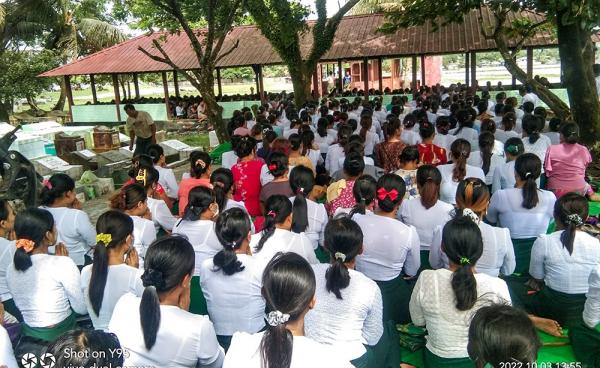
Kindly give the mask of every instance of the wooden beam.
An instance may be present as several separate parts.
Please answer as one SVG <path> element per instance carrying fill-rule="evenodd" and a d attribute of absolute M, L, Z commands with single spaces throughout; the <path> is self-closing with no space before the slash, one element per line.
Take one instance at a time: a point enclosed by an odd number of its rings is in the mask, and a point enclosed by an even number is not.
<path fill-rule="evenodd" d="M 64 76 L 65 90 L 69 109 L 69 113 L 71 120 L 73 122 L 72 107 L 74 104 L 72 90 L 70 79 L 70 76 L 66 75 Z"/>
<path fill-rule="evenodd" d="M 365 97 L 366 98 L 368 98 L 369 92 L 369 62 L 368 58 L 364 58 L 363 61 L 363 80 L 364 86 L 363 86 Z"/>
<path fill-rule="evenodd" d="M 468 52 L 466 53 L 465 54 L 465 83 L 468 88 L 470 85 L 470 57 Z"/>
<path fill-rule="evenodd" d="M 256 93 L 260 95 L 259 75 L 258 65 L 253 65 L 253 69 L 255 73 L 255 79 Z"/>
<path fill-rule="evenodd" d="M 164 95 L 165 105 L 167 113 L 167 117 L 170 117 L 170 113 L 169 94 L 168 84 L 167 77 L 167 73 L 165 72 L 161 72 L 162 76 Z"/>
<path fill-rule="evenodd" d="M 421 55 L 420 59 L 421 71 L 421 85 L 424 86 L 426 85 L 426 76 L 425 59 L 425 55 Z"/>
<path fill-rule="evenodd" d="M 173 76 L 174 84 L 175 94 L 178 99 L 180 97 L 180 93 L 178 81 L 178 76 L 176 71 L 173 71 Z"/>
<path fill-rule="evenodd" d="M 470 65 L 471 69 L 471 80 L 472 86 L 478 87 L 477 76 L 476 69 L 477 71 L 477 63 L 476 52 L 472 51 L 474 52 L 471 52 L 471 61 Z"/>
<path fill-rule="evenodd" d="M 526 49 L 526 61 L 527 59 L 526 70 L 527 76 L 529 79 L 533 78 L 533 48 L 530 47 Z"/>
<path fill-rule="evenodd" d="M 135 93 L 135 98 L 138 99 L 140 98 L 139 82 L 138 78 L 138 74 L 136 73 L 133 74 L 133 78 Z"/>
<path fill-rule="evenodd" d="M 117 74 L 112 74 L 112 80 L 114 92 L 114 97 L 116 108 L 117 115 L 117 119 L 120 123 L 121 121 L 121 116 L 120 107 L 121 101 L 119 83 Z"/>
<path fill-rule="evenodd" d="M 379 91 L 382 92 L 383 92 L 383 83 L 382 68 L 382 64 L 383 60 L 380 56 L 378 59 L 378 75 Z"/>
<path fill-rule="evenodd" d="M 221 68 L 216 68 L 216 73 L 218 92 L 218 96 L 222 96 L 222 89 L 221 72 Z"/>
<path fill-rule="evenodd" d="M 342 69 L 342 63 L 341 59 L 338 59 L 337 66 L 338 64 L 338 88 L 340 92 L 340 94 L 343 90 L 343 79 L 344 75 Z"/>
<path fill-rule="evenodd" d="M 319 82 L 318 71 L 318 67 L 315 67 L 315 69 L 313 75 L 313 96 L 316 100 L 317 99 L 320 97 L 319 92 Z"/>
<path fill-rule="evenodd" d="M 418 89 L 417 86 L 417 57 L 418 56 L 414 55 L 412 57 L 412 87 L 413 91 L 416 91 Z"/>
<path fill-rule="evenodd" d="M 262 102 L 266 102 L 266 98 L 264 88 L 263 74 L 262 65 L 260 65 L 258 66 L 259 74 L 259 79 L 260 99 Z"/>
<path fill-rule="evenodd" d="M 97 104 L 97 93 L 96 88 L 95 77 L 92 73 L 90 76 L 90 81 L 92 94 L 93 104 Z"/>

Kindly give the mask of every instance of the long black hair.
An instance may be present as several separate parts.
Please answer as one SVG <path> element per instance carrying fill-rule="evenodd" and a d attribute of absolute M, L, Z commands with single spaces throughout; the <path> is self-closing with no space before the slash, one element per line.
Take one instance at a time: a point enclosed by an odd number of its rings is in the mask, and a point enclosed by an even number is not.
<path fill-rule="evenodd" d="M 276 152 L 272 152 L 268 155 L 267 162 L 267 167 L 271 175 L 276 178 L 282 177 L 288 170 L 289 168 L 288 156 L 281 152 L 274 151 Z"/>
<path fill-rule="evenodd" d="M 131 184 L 121 188 L 121 190 L 114 195 L 111 199 L 110 208 L 124 211 L 133 209 L 141 202 L 145 202 L 147 199 L 147 191 L 142 185 L 138 184 Z"/>
<path fill-rule="evenodd" d="M 417 168 L 416 179 L 419 188 L 420 200 L 422 205 L 427 209 L 433 207 L 437 202 L 440 196 L 440 187 L 442 179 L 440 171 L 434 165 L 424 165 Z"/>
<path fill-rule="evenodd" d="M 581 227 L 585 222 L 588 217 L 589 211 L 589 205 L 587 199 L 583 196 L 576 193 L 567 193 L 561 197 L 555 202 L 554 211 L 554 215 L 555 221 L 559 222 L 565 227 L 560 237 L 561 242 L 568 251 L 570 255 L 573 253 L 574 242 L 577 228 Z"/>
<path fill-rule="evenodd" d="M 188 196 L 188 203 L 184 211 L 184 213 L 180 221 L 184 220 L 189 221 L 197 221 L 202 213 L 209 209 L 209 206 L 216 201 L 214 193 L 212 189 L 203 186 L 199 186 L 191 189 Z"/>
<path fill-rule="evenodd" d="M 453 181 L 458 182 L 464 179 L 466 175 L 467 160 L 470 155 L 471 146 L 468 140 L 459 138 L 454 141 L 451 145 L 450 149 L 453 160 L 454 165 L 453 172 Z"/>
<path fill-rule="evenodd" d="M 317 133 L 318 133 L 320 137 L 324 138 L 325 137 L 328 135 L 327 128 L 329 124 L 328 120 L 325 118 L 319 118 L 317 122 Z"/>
<path fill-rule="evenodd" d="M 46 210 L 38 208 L 29 208 L 17 214 L 14 227 L 17 243 L 21 240 L 30 241 L 34 242 L 33 249 L 29 251 L 21 247 L 17 247 L 13 258 L 14 266 L 17 271 L 25 271 L 33 265 L 30 256 L 31 251 L 40 246 L 46 237 L 48 232 L 53 232 L 55 223 L 52 214 Z"/>
<path fill-rule="evenodd" d="M 523 130 L 527 133 L 529 143 L 534 144 L 540 137 L 540 133 L 542 121 L 541 117 L 534 115 L 525 115 L 522 120 L 522 126 Z"/>
<path fill-rule="evenodd" d="M 523 143 L 521 139 L 517 137 L 512 137 L 508 139 L 507 139 L 504 145 L 504 152 L 511 155 L 515 157 L 517 157 L 524 153 L 524 147 Z"/>
<path fill-rule="evenodd" d="M 497 368 L 502 367 L 505 362 L 518 362 L 525 365 L 536 362 L 538 351 L 542 345 L 533 323 L 526 313 L 520 309 L 508 305 L 496 304 L 479 308 L 471 321 L 469 329 L 469 341 L 467 347 L 468 355 L 475 363 L 477 368 L 483 368 L 488 365 Z"/>
<path fill-rule="evenodd" d="M 253 153 L 256 147 L 256 141 L 253 137 L 245 136 L 241 137 L 237 136 L 235 141 L 232 138 L 232 143 L 233 149 L 236 155 L 240 158 L 246 157 Z"/>
<path fill-rule="evenodd" d="M 483 242 L 480 229 L 476 223 L 466 216 L 457 216 L 446 224 L 443 229 L 442 238 L 442 249 L 450 261 L 459 267 L 452 275 L 451 285 L 456 298 L 456 308 L 460 311 L 470 310 L 475 305 L 477 298 L 477 283 L 473 273 L 472 269 L 480 258 L 483 252 Z"/>
<path fill-rule="evenodd" d="M 267 240 L 273 235 L 277 224 L 282 224 L 292 213 L 292 204 L 286 196 L 282 195 L 273 195 L 269 197 L 265 203 L 265 220 L 263 226 L 261 239 L 259 241 L 256 250 L 258 253 L 262 249 Z"/>
<path fill-rule="evenodd" d="M 324 246 L 330 254 L 331 264 L 327 270 L 325 275 L 326 279 L 326 288 L 328 292 L 333 292 L 337 299 L 342 299 L 341 290 L 347 287 L 350 282 L 350 275 L 347 267 L 345 263 L 350 262 L 362 252 L 363 234 L 359 225 L 348 217 L 343 216 L 332 220 L 326 225 L 324 237 Z"/>
<path fill-rule="evenodd" d="M 355 182 L 353 188 L 353 194 L 356 204 L 352 209 L 349 215 L 351 217 L 355 214 L 365 214 L 367 206 L 373 203 L 375 199 L 377 187 L 377 182 L 372 176 L 368 175 L 361 175 Z"/>
<path fill-rule="evenodd" d="M 574 144 L 578 142 L 579 138 L 579 127 L 574 123 L 569 123 L 562 125 L 560 128 L 560 132 L 563 137 L 564 141 L 564 143 L 570 144 Z"/>
<path fill-rule="evenodd" d="M 394 210 L 398 208 L 404 197 L 406 192 L 406 185 L 403 179 L 399 176 L 394 174 L 389 173 L 380 177 L 377 182 L 377 203 L 380 210 L 387 213 L 393 212 Z"/>
<path fill-rule="evenodd" d="M 304 166 L 296 166 L 291 171 L 289 179 L 291 189 L 295 194 L 295 198 L 293 204 L 292 229 L 293 232 L 298 233 L 304 232 L 308 227 L 308 214 L 307 201 L 306 199 L 312 190 L 315 184 L 315 179 L 312 170 Z"/>
<path fill-rule="evenodd" d="M 203 151 L 193 151 L 190 155 L 190 173 L 191 177 L 198 179 L 199 178 L 208 171 L 211 164 L 211 158 L 209 154 Z"/>
<path fill-rule="evenodd" d="M 462 129 L 466 127 L 473 128 L 473 124 L 472 115 L 470 111 L 471 110 L 462 109 L 464 110 L 459 110 L 456 114 L 456 118 L 458 121 L 459 128 L 455 131 L 453 135 L 455 136 L 459 134 L 462 130 Z"/>
<path fill-rule="evenodd" d="M 215 198 L 215 200 L 219 207 L 219 209 L 224 210 L 226 207 L 228 199 L 228 194 L 231 190 L 233 186 L 234 182 L 233 175 L 230 169 L 224 168 L 218 168 L 211 173 L 210 181 L 213 186 L 213 191 Z"/>
<path fill-rule="evenodd" d="M 114 353 L 121 350 L 120 343 L 116 335 L 99 330 L 89 330 L 77 329 L 66 332 L 42 350 L 42 356 L 49 354 L 55 357 L 56 360 L 53 366 L 60 367 L 119 367 L 123 366 L 124 360 L 124 354 Z"/>
<path fill-rule="evenodd" d="M 188 240 L 182 236 L 170 235 L 157 240 L 151 244 L 146 253 L 144 261 L 144 272 L 141 277 L 144 288 L 139 309 L 140 313 L 140 320 L 146 349 L 150 350 L 155 344 L 157 335 L 161 320 L 161 316 L 159 295 L 171 291 L 181 284 L 185 277 L 192 275 L 195 265 L 195 252 Z"/>
<path fill-rule="evenodd" d="M 247 238 L 251 228 L 250 220 L 245 211 L 239 208 L 232 208 L 218 215 L 215 225 L 215 232 L 217 237 L 223 248 L 213 258 L 213 263 L 216 271 L 222 270 L 227 275 L 232 275 L 243 270 L 244 267 L 237 257 L 236 250 L 239 249 Z"/>
<path fill-rule="evenodd" d="M 483 162 L 482 167 L 483 172 L 487 175 L 490 170 L 492 156 L 495 143 L 495 139 L 494 135 L 490 132 L 482 132 L 479 137 L 478 142 L 480 150 L 482 161 Z"/>
<path fill-rule="evenodd" d="M 147 151 L 148 155 L 152 158 L 153 163 L 156 164 L 160 161 L 160 159 L 164 154 L 164 150 L 160 145 L 156 144 L 153 144 L 148 147 Z"/>
<path fill-rule="evenodd" d="M 265 300 L 265 311 L 268 316 L 274 316 L 268 322 L 260 344 L 260 354 L 263 367 L 274 368 L 290 368 L 293 350 L 293 335 L 286 327 L 286 323 L 295 321 L 304 316 L 308 309 L 315 295 L 316 283 L 314 272 L 306 260 L 296 253 L 289 253 L 278 253 L 268 264 L 263 272 L 262 285 L 262 295 Z"/>
<path fill-rule="evenodd" d="M 128 236 L 132 235 L 134 226 L 131 217 L 119 211 L 109 210 L 101 215 L 98 219 L 96 225 L 96 230 L 98 234 L 105 235 L 110 235 L 111 240 L 107 242 L 106 240 L 100 239 L 97 243 L 94 249 L 94 256 L 88 294 L 94 312 L 98 317 L 102 305 L 108 273 L 108 257 L 109 249 L 112 250 L 122 245 L 126 240 Z"/>
<path fill-rule="evenodd" d="M 348 176 L 352 177 L 356 177 L 362 174 L 365 168 L 364 160 L 362 155 L 356 152 L 350 152 L 345 158 L 343 164 L 343 170 Z"/>
<path fill-rule="evenodd" d="M 75 183 L 73 179 L 67 175 L 62 173 L 58 173 L 51 176 L 48 180 L 43 186 L 40 195 L 40 201 L 41 205 L 46 206 L 50 206 L 57 200 L 64 196 L 68 192 L 75 190 Z"/>
<path fill-rule="evenodd" d="M 516 173 L 524 183 L 522 190 L 523 198 L 522 206 L 527 209 L 533 209 L 539 202 L 538 189 L 536 181 L 541 174 L 541 169 L 542 163 L 538 156 L 532 153 L 524 153 L 517 158 L 515 162 L 515 171 Z"/>

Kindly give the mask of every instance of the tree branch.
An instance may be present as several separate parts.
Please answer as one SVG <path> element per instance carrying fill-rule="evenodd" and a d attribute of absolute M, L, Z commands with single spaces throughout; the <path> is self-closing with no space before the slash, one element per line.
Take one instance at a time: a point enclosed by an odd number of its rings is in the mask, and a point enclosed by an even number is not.
<path fill-rule="evenodd" d="M 215 63 L 219 60 L 226 56 L 239 46 L 239 40 L 236 40 L 234 46 L 223 55 L 219 55 L 220 51 L 229 32 L 239 9 L 243 8 L 243 0 L 237 0 L 231 5 L 231 10 L 226 19 L 224 25 L 227 25 L 228 29 L 223 29 L 223 33 L 219 37 L 216 44 L 213 48 L 212 56 L 215 61 Z"/>
<path fill-rule="evenodd" d="M 239 39 L 237 39 L 230 49 L 220 54 L 215 60 L 215 64 L 233 52 L 239 45 Z"/>

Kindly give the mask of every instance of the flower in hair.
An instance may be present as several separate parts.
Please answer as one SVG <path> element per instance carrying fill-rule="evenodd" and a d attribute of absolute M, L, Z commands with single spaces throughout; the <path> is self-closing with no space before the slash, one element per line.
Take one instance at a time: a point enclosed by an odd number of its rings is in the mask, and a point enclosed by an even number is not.
<path fill-rule="evenodd" d="M 201 159 L 198 159 L 197 161 L 196 159 L 195 166 L 200 166 L 203 170 L 206 166 L 206 163 Z"/>
<path fill-rule="evenodd" d="M 35 242 L 29 239 L 18 239 L 15 244 L 17 249 L 23 249 L 26 253 L 30 253 L 33 249 L 35 245 Z"/>
<path fill-rule="evenodd" d="M 144 169 L 140 169 L 137 176 L 136 177 L 136 181 L 141 182 L 142 182 L 145 187 L 146 185 L 146 170 Z"/>
<path fill-rule="evenodd" d="M 276 216 L 276 213 L 274 211 L 270 210 L 269 212 L 268 210 L 267 216 L 269 216 L 273 218 L 277 217 Z"/>
<path fill-rule="evenodd" d="M 460 264 L 462 265 L 466 265 L 470 264 L 470 259 L 466 257 L 461 257 L 460 260 Z"/>
<path fill-rule="evenodd" d="M 269 164 L 268 167 L 269 171 L 272 171 L 270 172 L 277 170 L 277 165 L 273 163 L 271 164 Z"/>
<path fill-rule="evenodd" d="M 345 254 L 340 252 L 336 252 L 334 255 L 335 259 L 344 262 L 346 261 L 346 256 Z"/>
<path fill-rule="evenodd" d="M 105 233 L 99 233 L 98 235 L 97 233 L 96 239 L 97 243 L 103 242 L 102 243 L 106 246 L 107 246 L 112 242 L 112 238 L 111 234 Z"/>
<path fill-rule="evenodd" d="M 275 327 L 286 323 L 290 319 L 290 315 L 289 314 L 285 314 L 277 310 L 275 311 L 270 311 L 266 317 L 267 322 L 270 326 Z"/>
<path fill-rule="evenodd" d="M 377 192 L 377 198 L 382 201 L 387 197 L 391 198 L 390 199 L 390 200 L 395 201 L 398 197 L 398 191 L 395 189 L 389 190 L 389 191 L 382 187 L 383 188 L 378 189 Z"/>
<path fill-rule="evenodd" d="M 573 224 L 575 226 L 579 226 L 583 225 L 583 221 L 582 217 L 577 214 L 571 214 L 567 216 L 567 221 L 569 224 Z"/>
<path fill-rule="evenodd" d="M 42 185 L 46 188 L 50 190 L 52 190 L 53 187 L 52 184 L 49 179 L 44 179 L 42 183 Z"/>
<path fill-rule="evenodd" d="M 165 283 L 162 272 L 158 270 L 151 268 L 147 268 L 141 277 L 142 282 L 144 287 L 154 286 L 158 290 L 163 290 L 165 286 Z"/>

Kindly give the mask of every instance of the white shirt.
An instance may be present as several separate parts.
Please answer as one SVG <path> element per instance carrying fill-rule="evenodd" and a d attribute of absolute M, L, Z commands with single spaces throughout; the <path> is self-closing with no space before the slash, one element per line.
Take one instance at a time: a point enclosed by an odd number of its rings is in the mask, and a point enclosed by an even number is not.
<path fill-rule="evenodd" d="M 342 357 L 331 354 L 330 348 L 325 345 L 320 344 L 304 336 L 294 336 L 292 354 L 290 368 L 350 368 L 354 367 L 348 361 L 344 361 Z M 260 350 L 260 346 L 264 333 L 251 334 L 241 332 L 234 335 L 229 349 L 225 358 L 223 368 L 263 368 Z"/>
<path fill-rule="evenodd" d="M 92 265 L 85 266 L 81 272 L 81 287 L 87 306 L 87 310 L 95 329 L 100 330 L 107 330 L 115 305 L 121 297 L 129 292 L 141 297 L 144 289 L 141 279 L 141 275 L 143 271 L 125 264 L 109 266 L 107 276 L 104 293 L 99 315 L 94 312 L 89 296 L 89 288 L 92 271 Z"/>
<path fill-rule="evenodd" d="M 463 127 L 458 134 L 454 134 L 459 128 L 454 129 L 450 130 L 449 134 L 451 134 L 456 137 L 456 139 L 462 138 L 470 142 L 471 148 L 471 152 L 475 151 L 477 149 L 478 145 L 478 141 L 479 133 L 476 129 L 468 127 Z"/>
<path fill-rule="evenodd" d="M 522 104 L 524 104 L 526 102 L 532 102 L 535 108 L 536 107 L 539 105 L 539 99 L 537 95 L 532 92 L 525 94 L 522 99 Z"/>
<path fill-rule="evenodd" d="M 42 254 L 31 255 L 32 266 L 25 271 L 17 271 L 14 267 L 10 267 L 7 274 L 9 289 L 15 303 L 22 314 L 25 323 L 31 327 L 47 327 L 55 325 L 63 321 L 72 314 L 72 310 L 79 314 L 86 314 L 87 310 L 80 284 L 80 272 L 70 257 Z"/>
<path fill-rule="evenodd" d="M 155 231 L 156 233 L 161 228 L 168 232 L 172 231 L 173 227 L 177 220 L 173 215 L 164 201 L 165 200 L 159 200 L 152 198 L 147 198 L 147 204 L 152 216 L 152 222 L 154 223 Z"/>
<path fill-rule="evenodd" d="M 507 131 L 501 129 L 497 129 L 495 133 L 494 132 L 495 139 L 503 143 L 507 143 L 505 142 L 510 138 L 521 138 L 520 134 L 513 130 Z"/>
<path fill-rule="evenodd" d="M 589 278 L 589 289 L 587 294 L 587 298 L 584 309 L 583 316 L 584 323 L 591 328 L 595 328 L 600 322 L 600 265 L 597 265 L 593 270 Z"/>
<path fill-rule="evenodd" d="M 420 266 L 420 241 L 416 230 L 413 226 L 407 225 L 395 219 L 389 218 L 371 213 L 364 214 L 354 214 L 353 219 L 360 227 L 363 233 L 363 253 L 356 258 L 356 269 L 373 280 L 380 281 L 389 281 L 399 276 L 403 269 L 408 276 L 415 276 Z"/>
<path fill-rule="evenodd" d="M 224 351 L 218 344 L 213 326 L 207 316 L 196 315 L 183 310 L 176 306 L 160 305 L 160 324 L 154 346 L 150 350 L 146 349 L 140 321 L 140 298 L 129 293 L 122 296 L 115 307 L 113 315 L 109 325 L 109 331 L 115 333 L 119 340 L 122 348 L 127 350 L 129 354 L 125 357 L 124 366 L 180 367 L 220 367 L 224 358 Z"/>
<path fill-rule="evenodd" d="M 459 182 L 453 180 L 453 176 L 454 164 L 448 164 L 444 165 L 437 166 L 442 176 L 442 182 L 440 188 L 440 198 L 441 200 L 450 204 L 455 204 L 456 193 L 458 186 Z M 482 179 L 480 180 L 485 181 L 485 176 L 482 169 L 478 167 L 473 166 L 466 164 L 466 173 L 465 178 L 472 177 Z"/>
<path fill-rule="evenodd" d="M 556 199 L 555 195 L 551 192 L 543 190 L 538 190 L 539 203 L 533 209 L 527 209 L 522 206 L 523 198 L 521 188 L 511 188 L 497 191 L 492 196 L 486 217 L 490 223 L 494 223 L 498 226 L 508 228 L 510 231 L 512 239 L 522 239 L 533 238 L 545 233 L 550 222 L 553 218 L 553 210 Z"/>
<path fill-rule="evenodd" d="M 335 143 L 336 137 L 335 133 L 330 133 L 330 131 L 336 132 L 333 130 L 328 130 L 328 134 L 324 137 L 322 137 L 317 133 L 315 133 L 315 137 L 314 142 L 319 146 L 321 154 L 322 153 L 327 153 L 329 146 L 333 144 L 334 141 Z"/>
<path fill-rule="evenodd" d="M 533 245 L 529 271 L 532 277 L 544 281 L 547 286 L 556 291 L 568 294 L 583 294 L 588 292 L 588 280 L 592 271 L 600 262 L 600 240 L 582 231 L 576 231 L 573 247 L 573 251 L 571 255 L 561 242 L 560 237 L 563 231 L 557 231 L 551 234 L 544 234 L 539 236 Z"/>
<path fill-rule="evenodd" d="M 514 188 L 516 183 L 515 172 L 515 160 L 501 164 L 495 167 L 492 182 L 492 194 L 502 189 Z"/>
<path fill-rule="evenodd" d="M 542 163 L 542 172 L 544 172 L 543 167 L 544 169 L 544 164 L 546 153 L 548 149 L 552 144 L 549 137 L 545 135 L 541 134 L 539 138 L 535 143 L 531 144 L 528 137 L 522 138 L 524 148 L 524 152 L 528 153 L 532 153 L 539 157 Z"/>
<path fill-rule="evenodd" d="M 7 282 L 7 273 L 10 266 L 11 268 L 13 264 L 14 254 L 16 250 L 15 243 L 14 241 L 8 241 L 7 239 L 0 237 L 0 302 L 6 301 L 12 298 L 12 296 L 10 293 Z"/>
<path fill-rule="evenodd" d="M 325 165 L 326 169 L 329 173 L 334 173 L 343 167 L 339 163 L 341 158 L 344 159 L 345 155 L 343 147 L 338 144 L 333 145 L 329 146 L 326 157 L 325 161 Z"/>
<path fill-rule="evenodd" d="M 176 106 L 176 114 L 179 118 L 179 116 L 184 116 L 185 111 L 184 107 L 180 106 Z"/>
<path fill-rule="evenodd" d="M 239 158 L 238 157 L 234 151 L 227 151 L 229 152 L 224 152 L 222 155 L 221 161 L 222 165 L 221 166 L 225 168 L 230 169 L 237 163 Z"/>
<path fill-rule="evenodd" d="M 560 133 L 558 132 L 544 132 L 543 135 L 547 136 L 550 140 L 552 145 L 560 144 Z"/>
<path fill-rule="evenodd" d="M 262 232 L 252 235 L 250 245 L 252 249 L 252 253 L 258 258 L 266 262 L 270 261 L 277 252 L 293 252 L 302 256 L 311 264 L 320 263 L 316 257 L 312 243 L 304 233 L 297 234 L 290 231 L 276 228 L 271 236 L 267 240 L 260 251 L 256 249 L 260 240 L 262 237 Z"/>
<path fill-rule="evenodd" d="M 324 243 L 324 233 L 328 220 L 327 212 L 324 205 L 313 201 L 309 199 L 306 199 L 307 207 L 308 226 L 304 233 L 309 240 L 311 241 L 313 249 L 317 249 L 318 245 Z M 290 201 L 293 203 L 296 197 L 290 197 Z"/>
<path fill-rule="evenodd" d="M 264 319 L 265 303 L 261 293 L 263 271 L 266 263 L 260 261 L 251 256 L 238 253 L 237 258 L 244 266 L 243 270 L 232 275 L 227 275 L 221 270 L 215 271 L 215 267 L 212 259 L 206 259 L 200 266 L 200 284 L 206 300 L 210 318 L 214 325 L 216 334 L 222 336 L 231 336 L 236 332 L 242 332 L 255 333 L 260 331 L 265 325 Z"/>
<path fill-rule="evenodd" d="M 481 221 L 478 225 L 481 232 L 483 243 L 483 252 L 476 265 L 476 271 L 479 273 L 484 273 L 496 278 L 501 273 L 504 275 L 510 275 L 514 272 L 516 265 L 516 261 L 513 246 L 508 229 L 491 226 Z M 429 255 L 429 260 L 433 269 L 445 268 L 449 268 L 449 261 L 442 249 L 442 226 L 438 226 L 435 230 L 433 239 Z"/>
<path fill-rule="evenodd" d="M 53 216 L 58 234 L 57 243 L 63 242 L 69 253 L 69 257 L 79 266 L 84 265 L 85 261 L 84 257 L 96 244 L 96 231 L 94 227 L 91 223 L 87 213 L 81 210 L 64 207 L 40 207 L 49 211 Z"/>
<path fill-rule="evenodd" d="M 421 138 L 418 132 L 413 130 L 403 129 L 401 133 L 401 141 L 408 145 L 416 145 L 421 143 Z"/>
<path fill-rule="evenodd" d="M 365 142 L 364 151 L 365 155 L 369 156 L 373 154 L 373 152 L 375 145 L 379 143 L 379 136 L 375 133 L 368 131 L 366 134 L 365 138 Z"/>
<path fill-rule="evenodd" d="M 507 285 L 503 280 L 481 273 L 474 274 L 476 280 L 478 297 L 477 302 L 471 310 L 465 311 L 456 310 L 456 298 L 451 283 L 453 272 L 446 269 L 438 270 L 425 270 L 420 274 L 412 294 L 409 306 L 413 323 L 418 326 L 426 326 L 428 333 L 426 347 L 435 355 L 445 358 L 461 358 L 468 357 L 467 347 L 468 339 L 468 331 L 472 317 L 479 308 L 492 303 L 510 303 L 510 296 Z"/>
<path fill-rule="evenodd" d="M 223 247 L 216 235 L 214 228 L 214 222 L 209 220 L 204 220 L 190 221 L 182 220 L 176 224 L 173 230 L 173 234 L 185 235 L 194 248 L 195 256 L 195 265 L 194 276 L 199 276 L 201 271 L 201 267 L 204 261 L 208 259 L 212 259 Z"/>
<path fill-rule="evenodd" d="M 11 341 L 5 328 L 0 325 L 0 363 L 3 367 L 10 368 L 17 368 L 19 367 L 16 361 L 14 352 L 13 351 L 13 347 Z"/>
<path fill-rule="evenodd" d="M 159 173 L 159 178 L 158 183 L 165 189 L 166 193 L 169 198 L 178 198 L 179 187 L 173 171 L 173 170 L 168 168 L 164 168 L 158 165 L 154 165 L 154 167 Z"/>
<path fill-rule="evenodd" d="M 285 129 L 284 134 L 283 132 L 283 137 L 287 139 L 293 134 L 298 134 L 298 129 L 296 128 L 292 129 Z"/>
<path fill-rule="evenodd" d="M 350 279 L 349 285 L 340 291 L 343 299 L 338 299 L 333 292 L 329 292 L 326 287 L 326 272 L 330 266 L 329 264 L 312 265 L 316 279 L 316 290 L 315 297 L 317 301 L 316 306 L 305 315 L 305 333 L 308 338 L 331 347 L 331 355 L 337 356 L 350 361 L 361 357 L 366 351 L 364 345 L 375 346 L 383 334 L 382 309 L 383 309 L 381 292 L 376 283 L 361 273 L 354 270 L 349 269 Z"/>
<path fill-rule="evenodd" d="M 321 152 L 318 150 L 309 149 L 306 156 L 310 159 L 314 169 L 316 170 L 317 165 L 324 162 L 322 155 L 321 157 Z"/>
<path fill-rule="evenodd" d="M 449 159 L 452 151 L 450 149 L 452 144 L 457 138 L 455 136 L 448 134 L 444 135 L 442 134 L 436 133 L 433 140 L 433 144 L 445 149 Z"/>
<path fill-rule="evenodd" d="M 451 219 L 451 215 L 454 208 L 451 204 L 438 200 L 434 206 L 428 209 L 423 206 L 420 199 L 416 199 L 402 202 L 398 217 L 404 223 L 415 227 L 420 241 L 420 250 L 429 250 L 432 243 L 434 230 L 437 226 L 442 226 Z"/>
<path fill-rule="evenodd" d="M 489 170 L 487 174 L 485 174 L 485 181 L 486 185 L 493 185 L 493 178 L 496 167 L 501 166 L 505 162 L 504 158 L 493 153 L 490 159 L 490 163 Z M 467 161 L 469 165 L 477 167 L 482 168 L 483 164 L 483 158 L 480 151 L 475 152 L 471 153 Z"/>
<path fill-rule="evenodd" d="M 143 258 L 148 248 L 156 239 L 156 232 L 153 221 L 137 216 L 129 216 L 133 219 L 134 229 L 133 233 L 134 237 L 134 243 L 133 245 L 138 253 L 139 256 Z M 142 264 L 140 264 L 140 268 L 142 268 Z"/>

